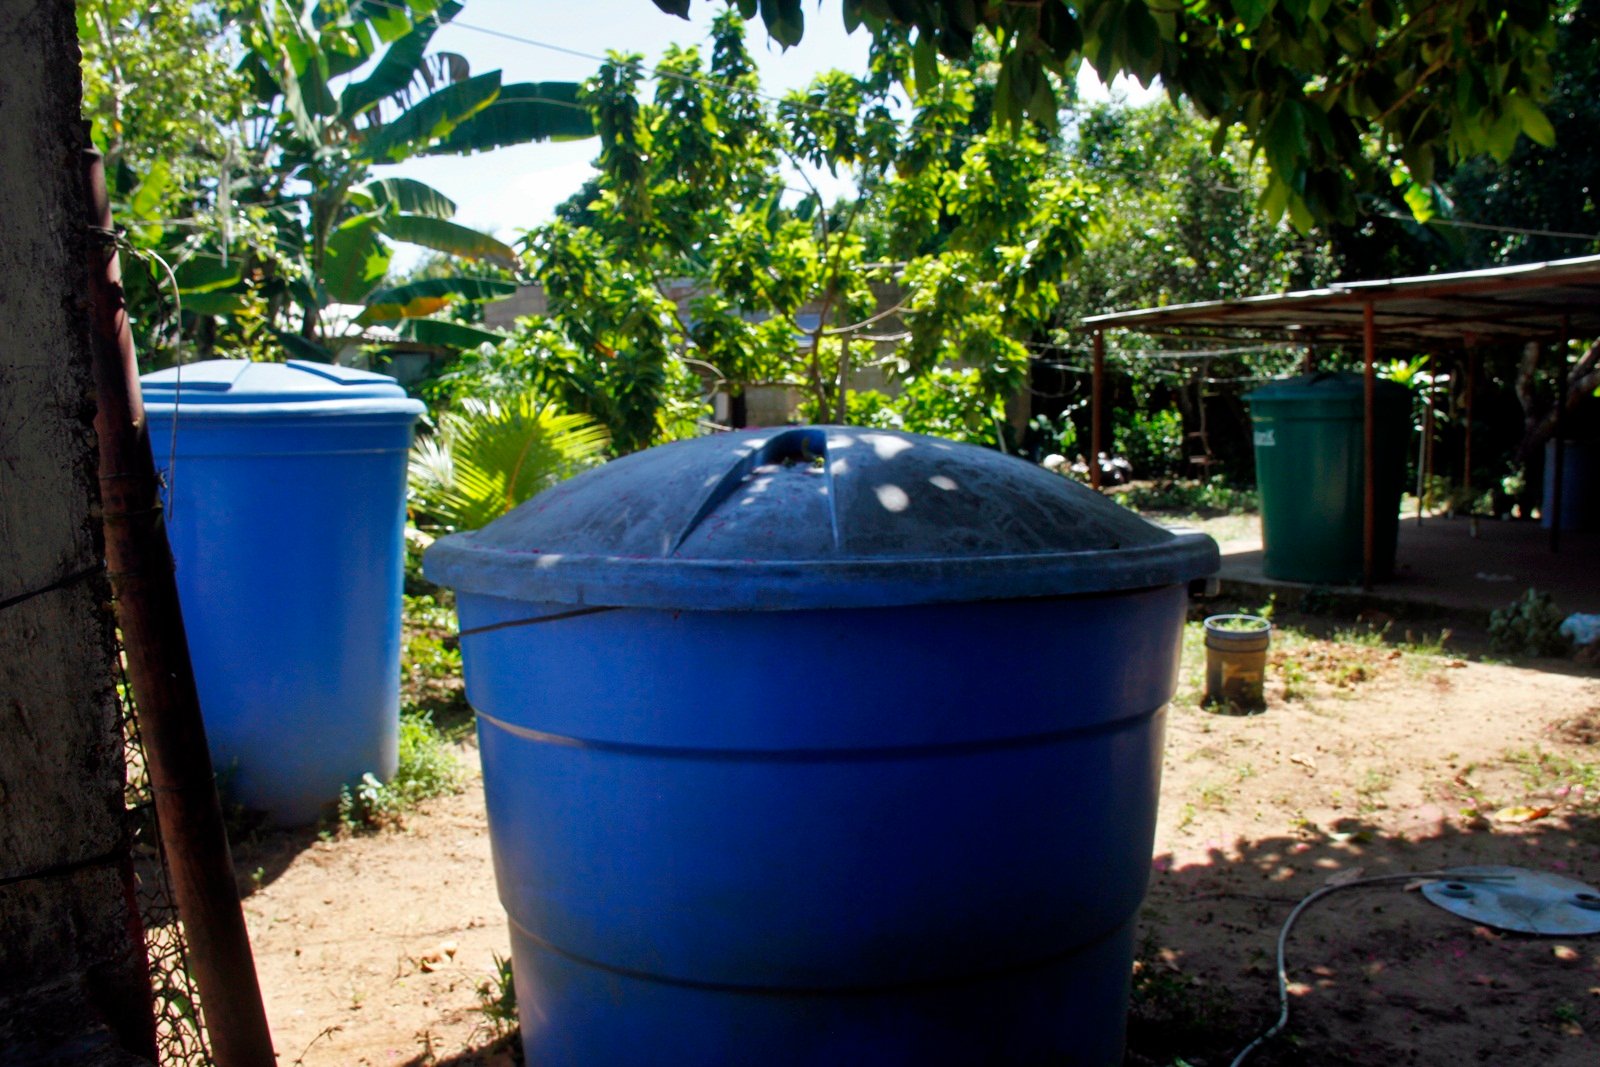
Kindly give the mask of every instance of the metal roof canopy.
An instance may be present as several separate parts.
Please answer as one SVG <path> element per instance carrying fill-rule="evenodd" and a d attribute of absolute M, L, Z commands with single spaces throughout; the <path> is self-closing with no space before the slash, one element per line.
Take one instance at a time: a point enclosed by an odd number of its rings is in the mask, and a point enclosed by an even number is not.
<path fill-rule="evenodd" d="M 1124 329 L 1226 337 L 1277 337 L 1296 345 L 1363 341 L 1365 307 L 1372 306 L 1379 342 L 1386 348 L 1472 343 L 1487 344 L 1551 338 L 1563 334 L 1563 319 L 1572 337 L 1600 335 L 1600 255 L 1548 262 L 1457 273 L 1334 284 L 1326 288 L 1217 301 L 1122 311 L 1085 318 L 1081 325 L 1092 330 Z"/>
<path fill-rule="evenodd" d="M 1459 345 L 1467 350 L 1463 481 L 1471 490 L 1471 420 L 1476 345 L 1558 339 L 1564 347 L 1571 337 L 1600 335 L 1600 255 L 1450 274 L 1335 284 L 1322 289 L 1119 312 L 1085 318 L 1081 324 L 1093 333 L 1091 452 L 1098 454 L 1103 437 L 1104 332 L 1109 329 L 1129 329 L 1175 336 L 1261 339 L 1271 337 L 1308 346 L 1357 341 L 1362 347 L 1364 378 L 1363 449 L 1363 586 L 1372 586 L 1375 559 L 1374 422 L 1375 353 L 1379 349 L 1431 349 Z M 1558 550 L 1561 524 L 1562 405 L 1556 407 L 1556 458 L 1551 549 Z M 1099 489 L 1099 463 L 1091 463 L 1091 485 Z M 1565 393 L 1565 354 L 1560 377 Z"/>

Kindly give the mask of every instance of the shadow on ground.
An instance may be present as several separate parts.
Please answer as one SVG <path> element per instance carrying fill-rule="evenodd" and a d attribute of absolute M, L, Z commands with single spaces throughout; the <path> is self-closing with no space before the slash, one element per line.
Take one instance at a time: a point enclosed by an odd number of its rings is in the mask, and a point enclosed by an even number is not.
<path fill-rule="evenodd" d="M 1354 887 L 1325 897 L 1298 919 L 1288 946 L 1292 1012 L 1287 1032 L 1250 1058 L 1257 1067 L 1486 1063 L 1590 1066 L 1600 1059 L 1600 947 L 1592 939 L 1546 938 L 1495 931 L 1444 912 L 1404 885 Z M 1213 844 L 1205 861 L 1176 866 L 1171 856 L 1157 856 L 1141 923 L 1142 940 L 1129 1027 L 1128 1065 L 1223 1065 L 1278 1016 L 1274 948 L 1279 929 L 1296 903 L 1334 878 L 1374 877 L 1471 865 L 1514 865 L 1556 872 L 1593 884 L 1600 880 L 1600 819 L 1576 814 L 1507 830 L 1446 824 L 1423 836 L 1389 833 L 1355 818 L 1327 827 L 1305 826 L 1293 836 Z"/>
<path fill-rule="evenodd" d="M 513 1034 L 495 1040 L 489 1044 L 439 1059 L 426 1051 L 405 1062 L 401 1067 L 523 1067 L 525 1060 L 519 1035 Z"/>
<path fill-rule="evenodd" d="M 1298 919 L 1288 949 L 1292 1012 L 1288 1029 L 1250 1058 L 1251 1067 L 1379 1067 L 1477 1064 L 1588 1067 L 1600 1062 L 1600 944 L 1593 939 L 1536 937 L 1497 931 L 1446 913 L 1404 884 L 1351 887 L 1324 898 Z M 1427 835 L 1386 832 L 1358 818 L 1323 827 L 1307 825 L 1294 835 L 1216 843 L 1202 861 L 1177 865 L 1169 854 L 1154 858 L 1149 895 L 1142 910 L 1125 1067 L 1223 1067 L 1278 1015 L 1273 953 L 1279 929 L 1295 904 L 1333 879 L 1395 875 L 1471 865 L 1512 865 L 1552 871 L 1593 884 L 1600 881 L 1600 817 L 1572 813 L 1507 830 L 1483 825 L 1437 827 Z M 404 1067 L 519 1067 L 525 1061 L 515 1035 L 445 1058 L 421 1052 Z"/>

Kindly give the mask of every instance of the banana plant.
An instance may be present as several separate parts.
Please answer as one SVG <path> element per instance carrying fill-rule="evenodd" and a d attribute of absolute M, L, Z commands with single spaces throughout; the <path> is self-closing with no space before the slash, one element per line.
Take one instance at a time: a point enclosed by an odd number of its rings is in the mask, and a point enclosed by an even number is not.
<path fill-rule="evenodd" d="M 239 68 L 255 99 L 241 129 L 250 135 L 238 170 L 223 173 L 224 197 L 263 223 L 271 239 L 232 256 L 216 233 L 190 242 L 206 254 L 182 257 L 177 280 L 187 309 L 226 315 L 263 290 L 275 301 L 275 328 L 284 347 L 296 357 L 329 360 L 341 341 L 373 324 L 391 324 L 407 339 L 460 347 L 501 340 L 494 331 L 435 317 L 455 302 L 491 299 L 515 291 L 513 281 L 449 276 L 396 287 L 384 286 L 396 242 L 418 245 L 453 257 L 515 270 L 517 254 L 501 240 L 453 221 L 456 205 L 436 189 L 414 179 L 376 176 L 375 168 L 426 155 L 466 154 L 537 141 L 585 138 L 594 134 L 590 114 L 576 103 L 576 83 L 503 83 L 499 71 L 474 75 L 463 56 L 429 50 L 432 37 L 463 8 L 456 0 L 260 0 L 233 8 L 237 35 L 246 52 Z M 334 304 L 361 306 L 359 316 L 329 314 Z"/>

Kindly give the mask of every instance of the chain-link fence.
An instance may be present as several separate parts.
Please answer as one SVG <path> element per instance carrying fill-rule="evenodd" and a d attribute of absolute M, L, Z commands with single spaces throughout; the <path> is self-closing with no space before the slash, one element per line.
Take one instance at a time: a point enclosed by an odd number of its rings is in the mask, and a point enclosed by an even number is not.
<path fill-rule="evenodd" d="M 150 980 L 154 997 L 158 1067 L 212 1067 L 213 1062 L 206 1039 L 197 991 L 189 966 L 187 943 L 172 894 L 165 851 L 160 835 L 132 693 L 120 644 L 117 655 L 119 674 L 117 682 L 125 750 L 126 773 L 125 802 L 130 829 L 136 882 L 136 897 L 143 928 Z"/>

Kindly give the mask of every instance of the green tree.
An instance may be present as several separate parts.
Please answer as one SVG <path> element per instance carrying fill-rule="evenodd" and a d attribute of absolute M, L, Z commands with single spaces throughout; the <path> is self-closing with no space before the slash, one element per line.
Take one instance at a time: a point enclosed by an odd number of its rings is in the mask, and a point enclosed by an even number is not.
<path fill-rule="evenodd" d="M 1600 4 L 1592 0 L 1567 0 L 1562 6 L 1552 63 L 1555 74 L 1553 93 L 1545 107 L 1555 136 L 1553 145 L 1521 140 L 1506 161 L 1471 159 L 1439 179 L 1421 220 L 1407 218 L 1407 206 L 1397 192 L 1375 197 L 1367 217 L 1354 226 L 1329 230 L 1347 277 L 1394 277 L 1440 270 L 1466 270 L 1502 264 L 1544 261 L 1600 252 L 1600 239 L 1553 235 L 1600 235 L 1600 143 L 1592 134 L 1600 123 Z"/>
<path fill-rule="evenodd" d="M 914 34 L 914 86 L 936 80 L 936 56 L 964 60 L 987 30 L 1002 41 L 995 107 L 1002 120 L 1053 123 L 1059 103 L 1056 83 L 1069 82 L 1086 60 L 1105 82 L 1127 73 L 1149 86 L 1157 77 L 1175 99 L 1184 98 L 1214 124 L 1220 140 L 1236 125 L 1268 162 L 1268 176 L 1262 202 L 1271 218 L 1287 213 L 1302 230 L 1317 222 L 1355 220 L 1361 195 L 1397 182 L 1421 203 L 1430 184 L 1458 162 L 1483 153 L 1507 160 L 1522 133 L 1540 144 L 1551 143 L 1551 124 L 1539 107 L 1551 89 L 1550 52 L 1559 0 L 1196 0 L 1178 5 L 1161 0 L 962 0 L 840 0 L 847 29 L 863 25 L 876 36 Z M 799 43 L 805 29 L 802 0 L 735 0 L 747 18 L 759 12 L 773 38 L 785 47 Z M 691 0 L 654 0 L 665 11 L 686 16 Z"/>
<path fill-rule="evenodd" d="M 84 32 L 110 40 L 88 54 L 91 113 L 101 116 L 134 177 L 121 186 L 135 246 L 154 250 L 172 265 L 185 308 L 196 316 L 200 343 L 229 337 L 242 322 L 257 333 L 263 323 L 290 354 L 327 360 L 341 341 L 374 323 L 394 323 L 409 340 L 460 346 L 500 339 L 468 323 L 433 317 L 456 302 L 488 299 L 514 291 L 511 282 L 464 273 L 385 285 L 394 242 L 415 244 L 461 259 L 515 267 L 516 255 L 504 242 L 451 221 L 456 206 L 436 190 L 412 179 L 374 177 L 374 168 L 420 155 L 472 153 L 530 141 L 591 136 L 588 113 L 575 103 L 578 86 L 568 83 L 503 84 L 498 71 L 474 75 L 460 55 L 428 51 L 433 35 L 462 8 L 460 3 L 435 0 L 227 0 L 183 18 L 183 4 L 168 4 L 187 37 L 127 9 L 102 18 L 93 9 L 80 21 Z M 206 42 L 206 55 L 234 48 L 242 55 L 234 73 L 219 80 L 239 93 L 207 115 L 203 97 L 183 93 L 181 79 L 168 89 L 151 88 L 151 100 L 166 91 L 195 106 L 172 115 L 197 132 L 201 158 L 212 170 L 163 176 L 157 161 L 171 150 L 169 127 L 145 121 L 137 144 L 117 117 L 147 90 L 142 74 L 135 93 L 120 90 L 120 48 L 136 38 L 151 55 Z M 179 190 L 158 205 L 162 213 L 186 202 L 185 219 L 162 219 L 151 186 L 161 180 Z M 328 314 L 334 304 L 362 305 L 355 318 Z M 214 315 L 231 320 L 220 332 L 205 324 Z"/>
<path fill-rule="evenodd" d="M 1232 298 L 1318 285 L 1334 278 L 1336 264 L 1324 237 L 1302 235 L 1284 221 L 1270 221 L 1255 207 L 1267 179 L 1263 163 L 1233 140 L 1214 147 L 1205 121 L 1190 108 L 1160 101 L 1139 108 L 1107 103 L 1076 110 L 1069 120 L 1073 156 L 1084 178 L 1099 190 L 1099 219 L 1063 286 L 1054 339 L 1062 347 L 1043 353 L 1035 374 L 1040 414 L 1075 419 L 1075 442 L 1087 443 L 1088 340 L 1078 324 L 1084 317 L 1116 310 Z M 1148 358 L 1148 353 L 1171 345 L 1158 338 L 1116 331 L 1105 337 L 1109 384 L 1105 400 L 1111 431 L 1101 445 L 1129 457 L 1140 476 L 1180 472 L 1181 451 L 1237 460 L 1247 471 L 1250 454 L 1240 448 L 1244 411 L 1237 398 L 1251 383 L 1237 380 L 1282 373 L 1300 357 L 1286 348 L 1236 352 L 1211 358 Z M 1177 428 L 1157 414 L 1175 407 L 1186 424 Z M 1188 442 L 1173 442 L 1174 433 L 1205 434 Z"/>
<path fill-rule="evenodd" d="M 717 19 L 709 68 L 694 49 L 669 49 L 653 100 L 641 96 L 638 59 L 619 55 L 604 67 L 585 92 L 600 138 L 599 177 L 554 222 L 531 233 L 524 244 L 530 271 L 544 287 L 550 309 L 519 350 L 542 345 L 547 357 L 530 361 L 561 386 L 567 405 L 606 421 L 619 448 L 629 451 L 657 438 L 661 389 L 673 367 L 693 366 L 735 396 L 746 385 L 780 380 L 803 390 L 807 416 L 824 421 L 846 418 L 851 375 L 864 363 L 880 362 L 891 375 L 911 382 L 958 364 L 971 373 L 938 378 L 973 390 L 967 410 L 988 410 L 1026 385 L 1028 352 L 1019 339 L 1047 324 L 1063 269 L 1075 254 L 1089 212 L 1086 191 L 1057 165 L 1050 144 L 1034 131 L 982 129 L 981 86 L 973 71 L 941 65 L 939 83 L 925 85 L 915 115 L 904 132 L 892 114 L 891 95 L 910 58 L 893 40 L 879 43 L 866 76 L 827 72 L 771 109 L 760 105 L 738 17 L 728 12 Z M 801 175 L 823 169 L 850 175 L 860 193 L 828 206 L 815 188 L 787 190 L 780 160 Z M 897 319 L 904 324 L 892 354 L 880 356 L 873 342 Z M 904 259 L 892 286 L 872 282 L 888 274 L 869 255 Z M 998 427 L 986 422 L 983 438 L 998 443 Z"/>
<path fill-rule="evenodd" d="M 194 207 L 197 191 L 217 181 L 231 150 L 229 131 L 242 118 L 248 86 L 227 62 L 221 24 L 215 12 L 185 0 L 83 0 L 77 6 L 86 118 L 91 119 L 94 142 L 104 155 L 109 184 L 132 219 L 147 220 L 184 216 Z"/>

